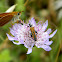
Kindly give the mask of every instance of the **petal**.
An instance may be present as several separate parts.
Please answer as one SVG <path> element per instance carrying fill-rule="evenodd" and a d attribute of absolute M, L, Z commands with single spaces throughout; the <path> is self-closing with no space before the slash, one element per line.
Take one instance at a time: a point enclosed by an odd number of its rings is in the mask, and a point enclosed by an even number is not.
<path fill-rule="evenodd" d="M 36 26 L 36 23 L 34 18 L 32 17 L 30 21 L 29 19 L 29 23 L 34 26 Z"/>
<path fill-rule="evenodd" d="M 15 40 L 14 37 L 13 37 L 6 33 L 6 34 L 8 38 L 8 39 L 12 41 L 13 40 Z"/>
<path fill-rule="evenodd" d="M 14 25 L 13 25 L 12 29 L 15 30 L 17 30 L 19 25 L 20 24 L 16 24 Z"/>
<path fill-rule="evenodd" d="M 47 45 L 51 45 L 53 42 L 54 41 L 49 41 L 45 43 Z"/>
<path fill-rule="evenodd" d="M 24 40 L 20 40 L 20 42 L 19 40 L 20 44 L 24 44 Z"/>
<path fill-rule="evenodd" d="M 36 28 L 38 31 L 41 30 L 42 26 L 41 24 L 38 24 Z"/>
<path fill-rule="evenodd" d="M 10 32 L 14 37 L 15 33 L 14 34 L 15 31 L 14 30 L 10 28 Z"/>
<path fill-rule="evenodd" d="M 30 54 L 32 52 L 32 48 L 28 48 L 27 54 Z"/>
<path fill-rule="evenodd" d="M 39 21 L 38 24 L 41 24 L 42 21 Z"/>
<path fill-rule="evenodd" d="M 41 48 L 41 46 L 45 43 L 42 41 L 37 41 L 35 44 L 37 48 Z"/>
<path fill-rule="evenodd" d="M 48 25 L 48 20 L 43 24 L 42 29 L 42 31 L 45 31 Z"/>
<path fill-rule="evenodd" d="M 46 32 L 49 34 L 53 31 L 49 28 Z"/>
<path fill-rule="evenodd" d="M 51 38 L 56 34 L 57 30 L 57 29 L 50 35 L 50 39 Z"/>
<path fill-rule="evenodd" d="M 52 48 L 46 45 L 42 45 L 41 48 L 42 48 L 46 51 L 50 51 L 51 49 Z"/>

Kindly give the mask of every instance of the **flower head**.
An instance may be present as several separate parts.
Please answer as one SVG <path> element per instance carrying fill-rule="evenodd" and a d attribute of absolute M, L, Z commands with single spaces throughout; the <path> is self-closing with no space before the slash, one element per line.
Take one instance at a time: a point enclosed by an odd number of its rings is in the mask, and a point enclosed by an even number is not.
<path fill-rule="evenodd" d="M 49 41 L 49 38 L 52 38 L 55 34 L 57 31 L 56 29 L 52 34 L 50 34 L 52 31 L 50 28 L 46 31 L 48 24 L 48 20 L 43 24 L 41 26 L 41 23 L 36 23 L 34 18 L 31 18 L 31 21 L 30 19 L 28 24 L 23 23 L 23 25 L 15 23 L 17 24 L 13 25 L 12 29 L 11 27 L 10 29 L 10 33 L 14 36 L 9 36 L 11 35 L 7 34 L 9 40 L 13 42 L 15 44 L 19 45 L 20 44 L 24 44 L 25 47 L 29 49 L 28 50 L 27 54 L 30 54 L 32 51 L 32 49 L 34 45 L 39 48 L 42 48 L 46 51 L 50 51 L 51 49 L 50 45 L 54 42 L 52 41 L 53 40 Z M 18 43 L 14 42 L 14 40 L 19 41 Z"/>

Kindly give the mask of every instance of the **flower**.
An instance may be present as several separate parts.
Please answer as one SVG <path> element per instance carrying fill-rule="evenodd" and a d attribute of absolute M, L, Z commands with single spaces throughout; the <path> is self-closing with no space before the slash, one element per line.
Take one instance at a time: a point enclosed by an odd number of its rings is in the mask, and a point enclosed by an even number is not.
<path fill-rule="evenodd" d="M 10 33 L 14 36 L 9 36 L 11 35 L 7 34 L 9 40 L 13 42 L 15 44 L 19 45 L 20 44 L 24 44 L 25 47 L 28 48 L 27 54 L 30 54 L 32 51 L 32 49 L 34 45 L 38 48 L 42 48 L 46 51 L 50 51 L 51 49 L 50 45 L 54 42 L 51 40 L 50 42 L 49 39 L 53 37 L 57 31 L 57 29 L 51 34 L 49 34 L 53 31 L 49 28 L 50 29 L 46 30 L 48 25 L 48 20 L 43 24 L 41 26 L 41 22 L 40 24 L 41 20 L 39 23 L 36 23 L 34 18 L 31 18 L 31 21 L 30 19 L 28 24 L 23 23 L 23 25 L 19 23 L 14 24 L 12 28 L 10 28 Z M 14 40 L 19 41 L 18 43 L 14 42 Z"/>

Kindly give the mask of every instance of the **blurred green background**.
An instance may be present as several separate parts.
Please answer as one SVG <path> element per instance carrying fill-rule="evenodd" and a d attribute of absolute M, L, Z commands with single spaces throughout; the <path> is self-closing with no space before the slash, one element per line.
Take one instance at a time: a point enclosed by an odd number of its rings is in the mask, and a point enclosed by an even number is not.
<path fill-rule="evenodd" d="M 33 49 L 32 53 L 28 55 L 26 54 L 27 50 L 27 48 L 26 48 L 22 45 L 16 45 L 14 44 L 10 41 L 8 39 L 6 35 L 6 33 L 9 33 L 10 32 L 9 28 L 11 25 L 11 23 L 10 22 L 2 27 L 0 27 L 0 62 L 62 62 L 62 44 L 61 46 L 62 42 L 62 0 L 0 0 L 0 13 L 1 13 L 5 12 L 8 8 L 15 4 L 18 4 L 15 9 L 14 11 L 24 11 L 21 16 L 20 18 L 26 22 L 28 22 L 28 20 L 32 17 L 34 17 L 36 21 L 36 22 L 41 21 L 45 22 L 47 19 L 49 23 L 48 27 L 53 29 L 52 30 L 53 32 L 56 28 L 58 30 L 54 37 L 52 38 L 53 42 L 53 44 L 51 46 L 52 50 L 49 52 L 44 51 L 42 48 L 33 47 Z"/>

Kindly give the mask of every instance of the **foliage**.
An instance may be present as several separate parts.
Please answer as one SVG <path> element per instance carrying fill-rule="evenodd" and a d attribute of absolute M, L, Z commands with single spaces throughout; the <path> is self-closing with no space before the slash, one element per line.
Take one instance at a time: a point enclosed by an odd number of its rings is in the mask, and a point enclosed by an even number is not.
<path fill-rule="evenodd" d="M 10 57 L 10 53 L 8 49 L 3 50 L 0 54 L 0 62 L 8 62 L 12 60 L 11 55 Z"/>

